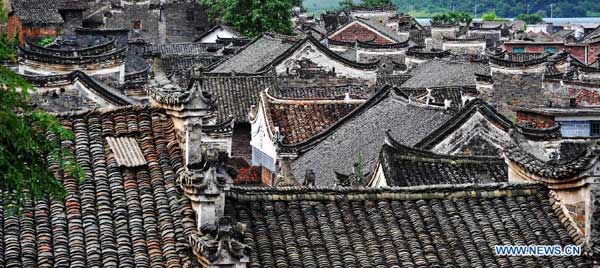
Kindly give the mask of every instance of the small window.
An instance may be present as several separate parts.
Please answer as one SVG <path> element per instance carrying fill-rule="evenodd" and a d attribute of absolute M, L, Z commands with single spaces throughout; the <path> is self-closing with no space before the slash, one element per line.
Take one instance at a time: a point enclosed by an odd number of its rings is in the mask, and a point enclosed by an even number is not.
<path fill-rule="evenodd" d="M 600 121 L 592 121 L 591 124 L 590 135 L 593 136 L 600 136 Z"/>
<path fill-rule="evenodd" d="M 133 24 L 133 29 L 136 30 L 140 30 L 142 29 L 142 25 L 141 21 L 134 21 Z"/>
<path fill-rule="evenodd" d="M 545 47 L 544 49 L 544 53 L 547 54 L 555 54 L 557 52 L 557 48 L 555 47 Z"/>
<path fill-rule="evenodd" d="M 523 47 L 513 47 L 513 53 L 525 53 L 525 48 Z"/>

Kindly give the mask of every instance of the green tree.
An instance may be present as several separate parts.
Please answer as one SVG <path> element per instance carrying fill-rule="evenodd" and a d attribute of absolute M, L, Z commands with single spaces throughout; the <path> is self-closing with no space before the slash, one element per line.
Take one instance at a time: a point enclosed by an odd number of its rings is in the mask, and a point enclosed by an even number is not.
<path fill-rule="evenodd" d="M 361 4 L 361 6 L 368 7 L 379 7 L 388 6 L 392 6 L 394 5 L 391 0 L 363 0 Z"/>
<path fill-rule="evenodd" d="M 462 23 L 469 24 L 473 21 L 472 17 L 468 13 L 462 12 L 455 12 L 451 11 L 447 13 L 439 13 L 434 15 L 431 19 L 433 23 L 454 24 Z"/>
<path fill-rule="evenodd" d="M 496 14 L 495 10 L 488 12 L 483 14 L 482 16 L 482 20 L 485 21 L 494 21 L 498 19 L 497 15 Z"/>
<path fill-rule="evenodd" d="M 2 197 L 8 211 L 13 212 L 19 211 L 27 200 L 35 200 L 44 198 L 48 196 L 56 200 L 60 200 L 65 197 L 66 191 L 61 182 L 55 178 L 53 172 L 61 173 L 83 179 L 82 171 L 74 160 L 73 154 L 59 145 L 58 140 L 74 140 L 74 135 L 59 124 L 57 118 L 31 105 L 28 93 L 32 87 L 21 77 L 7 68 L 0 65 L 0 189 L 3 193 Z M 49 170 L 50 165 L 56 165 L 57 169 Z"/>
<path fill-rule="evenodd" d="M 201 0 L 203 4 L 209 8 L 209 14 L 213 17 L 219 17 L 222 23 L 232 26 L 246 36 L 253 37 L 266 32 L 274 32 L 282 34 L 292 34 L 291 12 L 293 0 Z"/>
<path fill-rule="evenodd" d="M 521 20 L 528 24 L 538 24 L 544 22 L 543 17 L 538 14 L 519 14 L 520 15 L 516 16 L 516 19 Z"/>

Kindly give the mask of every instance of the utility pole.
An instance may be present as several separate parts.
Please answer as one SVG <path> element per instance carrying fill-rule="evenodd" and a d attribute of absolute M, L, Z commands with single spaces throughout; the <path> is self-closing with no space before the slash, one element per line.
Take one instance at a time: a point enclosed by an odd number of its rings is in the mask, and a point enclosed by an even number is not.
<path fill-rule="evenodd" d="M 530 5 L 531 4 L 527 4 L 526 7 L 526 14 L 529 15 Z"/>
<path fill-rule="evenodd" d="M 479 4 L 475 4 L 474 7 L 474 14 L 475 12 L 474 16 L 475 14 L 474 18 L 477 18 L 477 9 Z"/>
<path fill-rule="evenodd" d="M 551 12 L 551 20 L 553 17 L 553 8 L 554 4 L 550 4 Z"/>

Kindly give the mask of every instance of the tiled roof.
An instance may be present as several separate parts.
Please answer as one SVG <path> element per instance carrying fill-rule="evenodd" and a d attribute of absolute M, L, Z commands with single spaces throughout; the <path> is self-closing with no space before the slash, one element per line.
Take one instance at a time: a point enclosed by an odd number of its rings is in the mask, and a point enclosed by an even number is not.
<path fill-rule="evenodd" d="M 411 76 L 412 75 L 401 74 L 399 75 L 378 75 L 376 80 L 377 88 L 380 88 L 386 85 L 390 85 L 391 86 L 400 88 Z"/>
<path fill-rule="evenodd" d="M 437 154 L 427 151 L 417 149 L 399 144 L 390 138 L 383 146 L 380 154 L 379 161 L 388 186 L 410 186 L 444 184 L 454 184 L 476 183 L 481 184 L 495 182 L 508 182 L 507 166 L 503 158 L 497 157 L 475 156 L 458 156 Z"/>
<path fill-rule="evenodd" d="M 60 112 L 74 110 L 81 110 L 93 108 L 101 108 L 101 105 L 123 106 L 137 104 L 139 102 L 127 96 L 117 89 L 107 85 L 81 71 L 76 71 L 71 73 L 62 75 L 34 76 L 23 75 L 24 78 L 34 86 L 41 89 L 47 88 L 51 89 L 60 86 L 66 89 L 71 89 L 76 90 L 75 94 L 57 94 L 53 96 L 49 96 L 51 91 L 40 90 L 32 94 L 32 101 L 45 110 L 56 112 Z M 95 99 L 96 97 L 84 93 L 79 85 L 85 87 L 85 91 L 97 96 L 100 100 Z"/>
<path fill-rule="evenodd" d="M 269 90 L 269 94 L 277 98 L 288 99 L 344 99 L 348 93 L 349 97 L 355 99 L 366 99 L 373 95 L 377 89 L 382 87 L 375 87 L 369 86 L 366 82 L 362 81 L 330 78 L 318 81 L 299 79 L 287 79 L 278 77 L 277 87 L 272 90 Z"/>
<path fill-rule="evenodd" d="M 26 24 L 35 24 L 39 25 L 56 24 L 60 24 L 64 23 L 64 21 L 57 9 L 53 9 L 29 8 L 31 9 L 20 9 L 15 11 L 16 16 L 18 17 L 21 23 Z"/>
<path fill-rule="evenodd" d="M 259 93 L 268 88 L 274 88 L 276 84 L 275 78 L 267 75 L 236 75 L 238 76 L 205 74 L 202 78 L 195 80 L 193 86 L 204 92 L 208 92 L 217 98 L 218 121 L 227 121 L 231 115 L 237 123 L 249 123 L 248 116 L 251 106 L 259 104 Z"/>
<path fill-rule="evenodd" d="M 265 34 L 253 41 L 235 55 L 217 65 L 211 72 L 222 73 L 230 72 L 247 73 L 254 73 L 259 71 L 285 52 L 294 45 L 297 40 L 293 39 L 283 38 L 282 37 Z"/>
<path fill-rule="evenodd" d="M 157 55 L 163 57 L 171 55 L 186 56 L 197 56 L 204 55 L 211 56 L 224 47 L 224 45 L 216 43 L 199 43 L 189 42 L 187 43 L 176 43 L 158 44 L 154 44 L 150 45 L 145 48 L 145 54 L 153 55 Z"/>
<path fill-rule="evenodd" d="M 179 73 L 186 72 L 196 65 L 200 65 L 206 67 L 218 61 L 223 57 L 219 56 L 183 56 L 172 55 L 161 58 L 162 66 L 166 74 L 170 75 L 174 73 Z"/>
<path fill-rule="evenodd" d="M 459 86 L 475 86 L 475 73 L 489 74 L 489 66 L 485 64 L 470 62 L 455 62 L 437 59 L 435 59 L 428 62 L 420 64 L 410 72 L 411 77 L 401 87 L 415 88 L 436 87 Z"/>
<path fill-rule="evenodd" d="M 59 11 L 60 10 L 85 10 L 86 4 L 78 0 L 42 0 L 44 1 L 36 0 L 13 0 L 11 4 L 16 15 L 23 24 L 36 24 L 40 25 L 53 24 L 62 24 L 64 21 Z"/>
<path fill-rule="evenodd" d="M 343 174 L 351 174 L 353 164 L 358 163 L 362 157 L 364 170 L 373 170 L 378 154 L 385 139 L 385 131 L 390 128 L 394 138 L 404 144 L 411 146 L 440 126 L 451 117 L 450 113 L 440 108 L 408 103 L 406 99 L 397 95 L 392 88 L 386 87 L 380 91 L 358 108 L 323 132 L 302 143 L 290 147 L 280 146 L 281 150 L 295 151 L 299 154 L 297 158 L 293 160 L 291 166 L 293 174 L 298 180 L 302 181 L 307 170 L 312 169 L 318 179 L 316 183 L 321 186 L 332 186 L 335 182 L 335 172 Z"/>
<path fill-rule="evenodd" d="M 382 189 L 316 188 L 291 187 L 285 188 L 233 187 L 226 200 L 225 214 L 246 225 L 247 229 L 242 242 L 252 248 L 249 267 L 587 267 L 585 256 L 563 257 L 512 257 L 495 255 L 494 245 L 582 245 L 583 241 L 556 200 L 549 196 L 549 190 L 538 185 L 521 185 L 493 184 L 489 185 L 468 185 Z"/>
<path fill-rule="evenodd" d="M 22 217 L 5 215 L 1 219 L 5 225 L 0 230 L 2 234 L 1 261 L 3 267 L 181 267 L 198 266 L 191 256 L 187 238 L 196 228 L 195 218 L 189 200 L 180 193 L 175 183 L 176 176 L 183 168 L 181 152 L 177 144 L 172 122 L 161 111 L 150 108 L 133 106 L 114 110 L 66 114 L 60 116 L 60 122 L 66 128 L 73 131 L 76 138 L 75 142 L 63 141 L 62 146 L 73 151 L 79 164 L 85 173 L 85 181 L 79 183 L 76 178 L 61 175 L 58 163 L 50 162 L 50 169 L 65 186 L 68 193 L 64 202 L 42 200 L 34 204 L 30 202 L 25 207 Z M 130 137 L 135 138 L 148 164 L 134 169 L 120 167 L 106 141 L 105 137 Z"/>
<path fill-rule="evenodd" d="M 582 173 L 590 168 L 597 160 L 597 153 L 594 149 L 590 148 L 585 153 L 571 159 L 565 159 L 566 161 L 549 160 L 547 161 L 540 159 L 521 147 L 517 144 L 512 144 L 503 151 L 506 158 L 515 163 L 522 168 L 533 174 L 545 179 L 569 179 Z"/>
<path fill-rule="evenodd" d="M 265 110 L 266 117 L 272 129 L 278 128 L 280 133 L 283 137 L 282 144 L 293 144 L 304 141 L 321 132 L 348 114 L 354 109 L 359 106 L 361 102 L 357 101 L 348 102 L 343 100 L 310 101 L 306 100 L 288 101 L 283 101 L 275 99 L 263 93 L 262 100 Z"/>
<path fill-rule="evenodd" d="M 475 86 L 451 86 L 449 87 L 439 87 L 417 88 L 416 89 L 410 88 L 402 88 L 402 91 L 415 98 L 419 101 L 425 103 L 434 104 L 444 106 L 446 100 L 450 101 L 450 108 L 460 109 L 463 105 L 463 101 L 462 97 L 465 96 L 475 97 L 479 95 L 479 94 Z"/>

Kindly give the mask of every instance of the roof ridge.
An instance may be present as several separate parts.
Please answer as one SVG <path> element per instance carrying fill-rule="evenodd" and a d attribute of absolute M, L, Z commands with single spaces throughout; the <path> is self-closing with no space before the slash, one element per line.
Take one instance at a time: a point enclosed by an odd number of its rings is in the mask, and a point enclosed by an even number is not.
<path fill-rule="evenodd" d="M 50 113 L 58 117 L 72 117 L 88 115 L 97 114 L 102 115 L 114 113 L 129 112 L 133 111 L 134 112 L 147 110 L 145 111 L 163 111 L 163 109 L 161 108 L 149 105 L 131 105 L 118 107 L 104 108 L 95 108 L 83 110 L 62 112 L 58 113 Z"/>
<path fill-rule="evenodd" d="M 226 192 L 227 197 L 245 201 L 268 200 L 279 200 L 283 201 L 304 200 L 371 200 L 380 200 L 384 199 L 405 200 L 440 199 L 455 199 L 475 197 L 491 198 L 495 197 L 518 196 L 528 196 L 536 194 L 539 192 L 549 192 L 548 188 L 542 184 L 530 183 L 503 183 L 473 184 L 445 184 L 418 186 L 402 187 L 384 187 L 380 188 L 360 187 L 330 187 L 296 186 L 275 187 L 271 186 L 232 186 L 230 191 Z"/>

